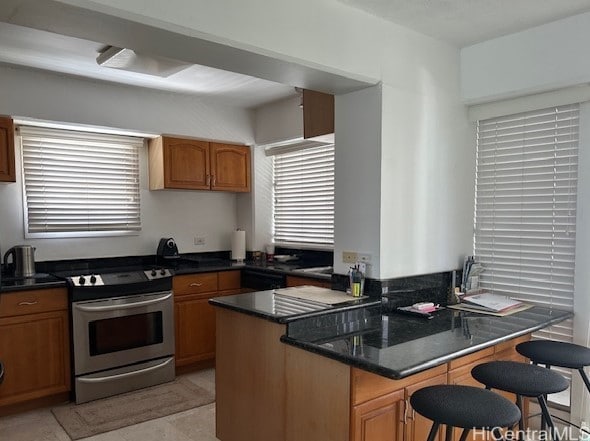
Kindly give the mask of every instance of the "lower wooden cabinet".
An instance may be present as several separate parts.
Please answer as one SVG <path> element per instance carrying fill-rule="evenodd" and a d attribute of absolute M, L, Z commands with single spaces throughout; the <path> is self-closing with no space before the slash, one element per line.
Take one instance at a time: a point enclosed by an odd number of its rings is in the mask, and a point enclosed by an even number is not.
<path fill-rule="evenodd" d="M 14 405 L 63 393 L 70 391 L 71 376 L 70 365 L 69 318 L 66 289 L 47 289 L 4 293 L 0 298 L 0 355 L 5 369 L 4 380 L 0 388 L 0 407 Z"/>
<path fill-rule="evenodd" d="M 351 431 L 352 439 L 356 441 L 394 441 L 403 440 L 404 428 L 403 421 L 404 403 L 404 390 L 402 389 L 387 394 L 353 407 L 351 419 Z"/>
<path fill-rule="evenodd" d="M 173 280 L 173 288 L 175 300 L 175 358 L 177 367 L 190 365 L 199 362 L 215 359 L 215 309 L 207 302 L 211 298 L 223 295 L 236 294 L 240 292 L 240 271 L 225 271 L 175 276 Z"/>

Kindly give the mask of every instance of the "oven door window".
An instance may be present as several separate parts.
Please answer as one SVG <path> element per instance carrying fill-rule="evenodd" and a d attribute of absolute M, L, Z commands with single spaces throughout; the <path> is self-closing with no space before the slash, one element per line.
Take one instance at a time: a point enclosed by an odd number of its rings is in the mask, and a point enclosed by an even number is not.
<path fill-rule="evenodd" d="M 105 354 L 163 343 L 163 317 L 161 311 L 119 317 L 103 319 L 89 322 L 88 326 L 89 330 L 89 336 L 90 356 Z"/>

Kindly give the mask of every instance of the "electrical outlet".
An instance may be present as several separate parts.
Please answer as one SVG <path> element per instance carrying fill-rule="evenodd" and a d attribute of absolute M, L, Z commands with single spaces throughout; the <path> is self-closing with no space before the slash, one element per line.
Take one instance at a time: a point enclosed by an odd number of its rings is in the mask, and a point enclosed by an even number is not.
<path fill-rule="evenodd" d="M 371 262 L 371 254 L 365 253 L 359 253 L 358 256 L 358 261 L 363 263 L 367 264 Z"/>
<path fill-rule="evenodd" d="M 357 262 L 357 252 L 346 251 L 342 251 L 342 262 L 345 263 L 351 263 L 353 264 Z"/>
<path fill-rule="evenodd" d="M 194 239 L 194 245 L 199 246 L 205 245 L 206 242 L 205 237 L 201 236 L 195 236 Z"/>
<path fill-rule="evenodd" d="M 367 269 L 367 264 L 363 262 L 359 261 L 355 263 L 355 265 L 362 273 L 366 275 Z"/>

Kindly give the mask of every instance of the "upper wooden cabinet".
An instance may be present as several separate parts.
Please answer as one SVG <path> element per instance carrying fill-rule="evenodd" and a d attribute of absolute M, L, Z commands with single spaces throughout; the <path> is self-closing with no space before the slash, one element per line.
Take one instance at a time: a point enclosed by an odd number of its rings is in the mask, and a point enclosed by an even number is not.
<path fill-rule="evenodd" d="M 332 95 L 305 89 L 303 92 L 303 114 L 304 138 L 312 138 L 319 141 L 334 142 L 334 96 Z"/>
<path fill-rule="evenodd" d="M 250 148 L 246 146 L 216 143 L 210 143 L 210 161 L 212 174 L 211 185 L 211 190 L 238 192 L 250 192 Z"/>
<path fill-rule="evenodd" d="M 162 136 L 150 141 L 149 146 L 150 189 L 176 189 L 209 190 L 239 192 L 250 192 L 250 148 L 242 145 L 223 144 L 199 140 Z"/>
<path fill-rule="evenodd" d="M 14 127 L 12 119 L 9 117 L 0 116 L 0 182 L 16 182 L 14 147 Z"/>

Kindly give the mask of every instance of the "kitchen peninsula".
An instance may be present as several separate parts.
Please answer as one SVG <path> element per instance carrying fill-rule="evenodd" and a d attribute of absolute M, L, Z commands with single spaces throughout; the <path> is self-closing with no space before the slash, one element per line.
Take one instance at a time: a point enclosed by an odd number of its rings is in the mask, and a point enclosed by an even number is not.
<path fill-rule="evenodd" d="M 421 440 L 426 438 L 431 423 L 414 414 L 409 405 L 409 398 L 414 391 L 431 384 L 477 384 L 470 376 L 471 368 L 479 363 L 499 359 L 522 360 L 514 349 L 515 344 L 529 339 L 532 332 L 571 317 L 573 313 L 536 306 L 503 318 L 447 309 L 437 312 L 432 321 L 383 312 L 379 299 L 293 313 L 281 307 L 284 300 L 269 290 L 210 300 L 216 308 L 217 319 L 216 400 L 217 436 L 221 441 L 300 440 L 320 441 Z"/>

